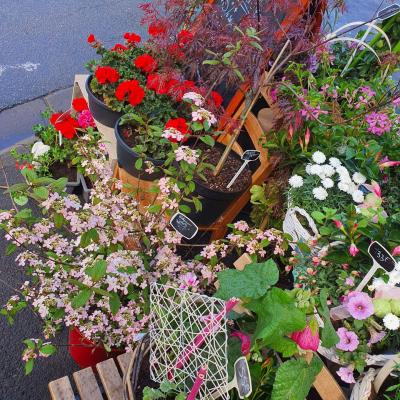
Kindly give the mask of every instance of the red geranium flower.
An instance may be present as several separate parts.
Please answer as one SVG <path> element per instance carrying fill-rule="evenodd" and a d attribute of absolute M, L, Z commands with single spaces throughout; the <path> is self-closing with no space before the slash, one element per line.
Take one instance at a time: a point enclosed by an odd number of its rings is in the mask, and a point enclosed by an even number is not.
<path fill-rule="evenodd" d="M 135 33 L 133 32 L 126 32 L 124 35 L 124 39 L 130 44 L 135 44 L 140 42 L 141 41 L 141 37 Z"/>
<path fill-rule="evenodd" d="M 181 60 L 184 58 L 184 54 L 183 52 L 178 44 L 173 44 L 168 46 L 167 47 L 167 51 L 171 56 L 177 58 L 175 59 Z"/>
<path fill-rule="evenodd" d="M 160 21 L 155 21 L 150 24 L 148 28 L 148 33 L 152 36 L 156 37 L 160 36 L 164 36 L 166 32 L 166 24 Z"/>
<path fill-rule="evenodd" d="M 120 76 L 117 70 L 111 67 L 107 66 L 103 67 L 98 67 L 95 72 L 95 74 L 96 78 L 100 84 L 113 83 L 117 82 L 119 80 Z"/>
<path fill-rule="evenodd" d="M 116 52 L 121 53 L 127 50 L 128 48 L 125 46 L 119 43 L 117 43 L 111 50 L 111 51 L 115 51 Z"/>
<path fill-rule="evenodd" d="M 72 104 L 73 109 L 77 112 L 81 112 L 84 110 L 88 110 L 88 105 L 85 99 L 83 97 L 81 98 L 77 98 L 73 99 Z"/>
<path fill-rule="evenodd" d="M 128 81 L 125 81 L 119 84 L 115 92 L 116 97 L 119 101 L 123 101 L 127 99 L 129 103 L 133 106 L 140 104 L 145 96 L 145 92 L 143 88 L 139 84 L 138 80 L 132 80 Z"/>
<path fill-rule="evenodd" d="M 92 34 L 90 34 L 87 39 L 88 44 L 89 43 L 92 43 L 96 41 L 96 39 L 94 35 Z"/>
<path fill-rule="evenodd" d="M 69 140 L 75 137 L 77 131 L 76 129 L 80 127 L 78 123 L 70 114 L 62 113 L 54 113 L 50 118 L 50 123 L 54 126 L 56 130 L 60 132 L 62 136 Z"/>
<path fill-rule="evenodd" d="M 190 91 L 198 92 L 198 89 L 193 81 L 186 80 L 182 82 L 179 82 L 179 81 L 175 79 L 171 79 L 167 84 L 167 92 L 173 99 L 177 101 L 181 101 L 184 94 Z"/>
<path fill-rule="evenodd" d="M 154 71 L 157 67 L 157 62 L 153 57 L 148 54 L 145 54 L 138 56 L 134 62 L 134 65 L 141 70 L 146 73 L 150 73 Z"/>
<path fill-rule="evenodd" d="M 177 37 L 178 43 L 179 46 L 182 47 L 190 43 L 193 39 L 193 35 L 190 31 L 186 30 L 181 30 Z"/>
<path fill-rule="evenodd" d="M 167 83 L 166 81 L 161 75 L 157 74 L 149 74 L 147 78 L 147 83 L 146 85 L 147 89 L 153 90 L 158 94 L 167 94 Z"/>
<path fill-rule="evenodd" d="M 215 107 L 218 108 L 222 105 L 223 99 L 221 95 L 217 92 L 216 91 L 212 91 L 210 100 L 212 100 L 214 104 Z"/>
<path fill-rule="evenodd" d="M 166 129 L 170 128 L 174 128 L 181 132 L 184 136 L 185 135 L 189 132 L 189 126 L 185 119 L 181 117 L 175 119 L 171 119 L 166 123 L 165 127 Z"/>

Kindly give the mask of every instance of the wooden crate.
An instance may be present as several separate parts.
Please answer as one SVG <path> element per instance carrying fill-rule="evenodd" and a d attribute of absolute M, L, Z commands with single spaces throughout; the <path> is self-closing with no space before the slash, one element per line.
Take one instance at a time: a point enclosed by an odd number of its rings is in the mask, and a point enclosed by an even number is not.
<path fill-rule="evenodd" d="M 134 353 L 131 352 L 120 355 L 115 359 L 109 359 L 96 365 L 97 374 L 96 375 L 91 367 L 89 367 L 73 373 L 73 378 L 76 388 L 76 392 L 74 391 L 72 383 L 68 376 L 52 381 L 48 385 L 52 400 L 76 400 L 78 395 L 81 400 L 124 400 L 123 374 L 128 370 L 129 364 Z"/>

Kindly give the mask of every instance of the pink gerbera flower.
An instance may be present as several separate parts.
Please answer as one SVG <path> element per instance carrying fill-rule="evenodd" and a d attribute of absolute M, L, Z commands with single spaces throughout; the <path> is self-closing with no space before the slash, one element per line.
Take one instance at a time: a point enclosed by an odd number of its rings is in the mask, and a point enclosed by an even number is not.
<path fill-rule="evenodd" d="M 357 334 L 351 331 L 350 331 L 343 327 L 342 327 L 337 330 L 337 331 L 340 341 L 336 346 L 340 350 L 352 352 L 352 351 L 356 350 L 359 344 L 359 340 Z"/>
<path fill-rule="evenodd" d="M 374 312 L 374 308 L 372 300 L 366 293 L 354 291 L 349 293 L 346 299 L 345 305 L 348 311 L 352 317 L 358 320 L 363 320 L 371 316 Z"/>

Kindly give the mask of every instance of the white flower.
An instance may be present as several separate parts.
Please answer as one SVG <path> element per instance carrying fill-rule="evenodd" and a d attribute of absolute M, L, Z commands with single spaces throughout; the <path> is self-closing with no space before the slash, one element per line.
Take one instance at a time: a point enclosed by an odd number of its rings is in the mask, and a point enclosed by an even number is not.
<path fill-rule="evenodd" d="M 384 280 L 381 278 L 374 278 L 373 281 L 372 285 L 370 285 L 371 289 L 371 291 L 377 289 L 378 287 L 386 284 Z"/>
<path fill-rule="evenodd" d="M 336 166 L 336 170 L 339 175 L 341 180 L 351 180 L 350 175 L 346 167 L 342 166 L 338 166 L 337 168 Z"/>
<path fill-rule="evenodd" d="M 297 175 L 293 175 L 289 180 L 289 184 L 294 188 L 298 188 L 302 186 L 303 186 L 303 178 L 301 176 Z"/>
<path fill-rule="evenodd" d="M 318 164 L 322 164 L 326 161 L 326 157 L 325 154 L 319 151 L 317 151 L 313 153 L 312 158 L 314 162 Z"/>
<path fill-rule="evenodd" d="M 189 164 L 193 165 L 197 165 L 199 156 L 196 149 L 195 151 L 187 146 L 179 146 L 175 151 L 176 161 L 185 161 Z"/>
<path fill-rule="evenodd" d="M 348 193 L 349 189 L 349 184 L 344 181 L 340 181 L 338 184 L 338 188 L 342 191 Z"/>
<path fill-rule="evenodd" d="M 332 157 L 330 158 L 329 159 L 329 163 L 332 167 L 336 167 L 335 168 L 340 166 L 341 165 L 341 161 L 338 158 Z"/>
<path fill-rule="evenodd" d="M 400 282 L 400 271 L 395 269 L 388 274 L 389 276 L 389 280 L 388 284 L 391 285 L 395 286 L 399 284 Z"/>
<path fill-rule="evenodd" d="M 185 93 L 182 98 L 185 100 L 189 100 L 199 107 L 203 106 L 204 102 L 204 97 L 199 94 L 195 92 L 187 92 L 189 93 Z"/>
<path fill-rule="evenodd" d="M 400 326 L 400 319 L 395 315 L 391 313 L 389 313 L 383 318 L 383 322 L 386 328 L 390 330 L 398 330 Z"/>
<path fill-rule="evenodd" d="M 332 179 L 330 178 L 326 178 L 321 181 L 323 182 L 321 182 L 324 187 L 328 189 L 328 188 L 332 188 L 334 185 L 334 183 Z"/>
<path fill-rule="evenodd" d="M 310 173 L 311 175 L 315 175 L 320 176 L 322 174 L 323 170 L 321 166 L 317 164 L 312 164 L 310 168 Z"/>
<path fill-rule="evenodd" d="M 41 156 L 45 154 L 50 150 L 50 146 L 46 145 L 41 141 L 38 141 L 34 143 L 32 147 L 31 152 L 33 154 L 33 158 L 36 158 Z"/>
<path fill-rule="evenodd" d="M 349 181 L 348 186 L 349 186 L 348 191 L 347 193 L 351 195 L 353 195 L 354 192 L 358 190 L 356 185 L 351 181 Z"/>
<path fill-rule="evenodd" d="M 183 138 L 184 140 L 185 135 L 182 134 L 178 129 L 174 128 L 168 128 L 163 131 L 162 137 L 163 137 L 173 142 L 180 142 Z"/>
<path fill-rule="evenodd" d="M 313 194 L 316 199 L 319 200 L 323 201 L 324 200 L 328 197 L 328 193 L 323 187 L 319 186 L 319 187 L 313 189 Z"/>
<path fill-rule="evenodd" d="M 355 172 L 352 177 L 353 181 L 357 184 L 362 184 L 366 182 L 366 177 L 362 174 L 358 172 Z"/>
<path fill-rule="evenodd" d="M 355 190 L 352 194 L 352 196 L 353 200 L 357 203 L 362 203 L 364 200 L 364 196 L 363 192 L 359 190 Z"/>
<path fill-rule="evenodd" d="M 306 173 L 310 175 L 311 175 L 311 168 L 313 164 L 309 163 L 308 163 L 305 168 Z"/>
<path fill-rule="evenodd" d="M 335 170 L 331 165 L 327 164 L 322 166 L 324 175 L 327 177 L 330 177 L 334 175 L 335 174 Z"/>
<path fill-rule="evenodd" d="M 198 110 L 192 112 L 192 121 L 194 122 L 198 121 L 200 122 L 207 121 L 211 125 L 216 124 L 217 120 L 214 114 L 213 114 L 209 111 L 203 108 L 199 108 Z"/>

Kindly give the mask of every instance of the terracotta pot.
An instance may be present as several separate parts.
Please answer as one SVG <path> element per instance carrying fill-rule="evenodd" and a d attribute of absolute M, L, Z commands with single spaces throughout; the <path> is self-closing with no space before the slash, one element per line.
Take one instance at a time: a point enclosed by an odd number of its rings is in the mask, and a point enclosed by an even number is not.
<path fill-rule="evenodd" d="M 98 345 L 86 339 L 80 332 L 78 328 L 75 327 L 70 329 L 68 338 L 69 352 L 72 358 L 77 364 L 81 368 L 94 367 L 98 363 L 104 361 L 109 358 L 113 358 L 123 353 L 123 350 L 112 350 L 111 352 L 107 352 L 102 345 Z"/>

